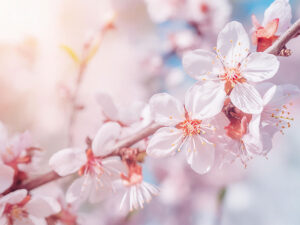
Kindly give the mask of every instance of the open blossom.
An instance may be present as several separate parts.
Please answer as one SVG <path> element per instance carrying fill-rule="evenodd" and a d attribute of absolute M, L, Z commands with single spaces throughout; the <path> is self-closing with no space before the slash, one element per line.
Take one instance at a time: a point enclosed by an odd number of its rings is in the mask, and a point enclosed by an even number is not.
<path fill-rule="evenodd" d="M 275 0 L 264 13 L 264 19 L 261 25 L 254 14 L 252 17 L 252 22 L 254 27 L 253 29 L 252 40 L 254 45 L 257 45 L 257 51 L 259 52 L 263 51 L 272 45 L 275 40 L 285 31 L 291 26 L 291 17 L 292 19 L 291 7 L 288 0 Z"/>
<path fill-rule="evenodd" d="M 137 210 L 143 207 L 145 203 L 149 203 L 153 195 L 157 195 L 159 191 L 155 186 L 144 181 L 143 182 L 142 168 L 135 160 L 127 159 L 126 162 L 128 170 L 127 174 L 121 173 L 121 179 L 115 182 L 115 184 L 121 193 L 122 197 L 120 205 L 120 209 L 126 212 Z"/>
<path fill-rule="evenodd" d="M 123 170 L 124 172 L 124 166 L 118 157 L 104 157 L 111 153 L 119 135 L 120 137 L 121 128 L 119 124 L 114 122 L 108 122 L 101 127 L 96 135 L 91 147 L 86 150 L 78 148 L 70 148 L 64 149 L 54 154 L 49 161 L 50 166 L 61 176 L 65 176 L 77 172 L 81 177 L 73 181 L 66 194 L 66 200 L 69 204 L 79 200 L 84 200 L 88 198 L 91 203 L 97 202 L 105 198 L 106 193 L 112 190 L 112 181 L 118 178 Z"/>
<path fill-rule="evenodd" d="M 200 107 L 205 107 L 198 103 L 197 100 L 198 93 L 200 93 L 198 89 L 194 87 L 187 92 L 185 98 L 185 106 L 175 98 L 165 93 L 153 95 L 150 101 L 150 107 L 153 113 L 155 122 L 162 125 L 166 126 L 166 127 L 161 128 L 154 134 L 149 143 L 146 153 L 153 157 L 164 157 L 173 155 L 178 151 L 185 150 L 187 161 L 195 171 L 201 174 L 208 172 L 212 166 L 214 161 L 214 144 L 209 141 L 209 135 L 215 128 L 208 122 L 207 118 L 213 116 L 210 111 L 198 113 Z"/>
<path fill-rule="evenodd" d="M 217 43 L 216 54 L 208 51 L 199 49 L 186 53 L 183 58 L 183 65 L 187 73 L 196 79 L 205 82 L 199 84 L 202 94 L 201 103 L 206 106 L 202 109 L 214 111 L 222 109 L 225 99 L 229 97 L 234 106 L 246 113 L 252 114 L 256 114 L 261 112 L 263 108 L 263 102 L 260 95 L 252 84 L 272 78 L 276 73 L 279 67 L 279 62 L 274 55 L 261 52 L 249 53 L 249 39 L 247 34 L 243 27 L 240 23 L 234 21 L 227 24 L 223 30 L 219 33 Z"/>
<path fill-rule="evenodd" d="M 1 198 L 0 199 L 0 224 L 7 225 L 47 225 L 45 218 L 60 211 L 60 205 L 54 199 L 50 197 L 36 196 L 32 196 L 28 195 L 27 190 L 21 189 L 10 193 Z"/>

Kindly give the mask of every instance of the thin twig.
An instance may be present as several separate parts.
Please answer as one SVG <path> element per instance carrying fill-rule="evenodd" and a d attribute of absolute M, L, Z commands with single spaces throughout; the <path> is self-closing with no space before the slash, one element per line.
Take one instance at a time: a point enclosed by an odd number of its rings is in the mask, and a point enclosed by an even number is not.
<path fill-rule="evenodd" d="M 275 41 L 273 45 L 268 48 L 265 52 L 270 54 L 279 55 L 280 55 L 281 51 L 285 48 L 286 45 L 290 40 L 298 35 L 300 31 L 300 19 L 298 19 L 292 26 Z"/>

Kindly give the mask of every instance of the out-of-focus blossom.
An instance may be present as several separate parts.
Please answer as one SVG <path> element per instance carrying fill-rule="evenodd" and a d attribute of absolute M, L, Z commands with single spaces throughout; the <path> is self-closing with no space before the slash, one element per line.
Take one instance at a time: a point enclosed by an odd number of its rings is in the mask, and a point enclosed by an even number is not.
<path fill-rule="evenodd" d="M 65 176 L 77 172 L 81 177 L 76 179 L 69 188 L 66 195 L 66 199 L 69 204 L 77 201 L 82 201 L 88 198 L 91 203 L 97 202 L 105 198 L 107 193 L 112 190 L 112 181 L 120 176 L 120 172 L 124 170 L 124 166 L 118 157 L 103 158 L 111 153 L 116 142 L 121 132 L 121 128 L 119 124 L 114 122 L 108 122 L 101 127 L 96 135 L 91 147 L 86 150 L 75 148 L 70 148 L 64 149 L 54 154 L 50 159 L 49 163 L 53 170 L 57 172 L 61 176 Z"/>
<path fill-rule="evenodd" d="M 194 26 L 199 33 L 206 32 L 208 28 L 216 33 L 227 21 L 231 11 L 231 8 L 227 0 L 210 0 L 212 1 L 204 0 L 166 0 L 162 1 L 156 0 L 145 0 L 148 10 L 149 14 L 151 18 L 154 22 L 161 23 L 171 19 L 175 19 L 184 20 L 191 25 Z"/>
<path fill-rule="evenodd" d="M 202 109 L 219 110 L 220 112 L 228 95 L 233 104 L 245 113 L 260 113 L 263 108 L 263 102 L 261 96 L 251 83 L 260 82 L 272 78 L 276 73 L 279 67 L 279 62 L 274 55 L 263 53 L 253 53 L 249 54 L 249 39 L 247 34 L 243 27 L 240 23 L 234 21 L 227 24 L 223 30 L 219 33 L 216 51 L 217 55 L 208 51 L 199 49 L 185 54 L 183 58 L 183 65 L 187 73 L 196 79 L 207 82 L 200 84 L 201 95 L 199 92 L 198 97 L 202 104 L 206 106 Z"/>
<path fill-rule="evenodd" d="M 98 93 L 97 96 L 97 101 L 100 105 L 105 118 L 105 122 L 111 121 L 116 122 L 121 126 L 128 126 L 136 122 L 142 121 L 141 120 L 141 114 L 146 104 L 140 101 L 136 101 L 129 107 L 117 107 L 110 96 L 106 94 L 102 93 Z"/>
<path fill-rule="evenodd" d="M 61 210 L 60 206 L 56 200 L 50 197 L 38 196 L 32 196 L 28 195 L 27 190 L 21 189 L 10 193 L 1 198 L 0 199 L 0 207 L 1 211 L 0 218 L 0 224 L 17 225 L 47 225 L 45 218 L 53 214 L 57 213 Z"/>
<path fill-rule="evenodd" d="M 264 13 L 264 18 L 262 26 L 254 15 L 252 17 L 253 29 L 252 40 L 253 44 L 258 46 L 256 51 L 261 52 L 265 50 L 272 45 L 275 40 L 284 32 L 291 26 L 291 22 L 292 16 L 291 7 L 288 0 L 275 0 Z"/>
<path fill-rule="evenodd" d="M 32 140 L 29 132 L 25 132 L 21 134 L 9 137 L 6 129 L 2 123 L 0 125 L 0 149 L 1 147 L 0 155 L 0 159 L 1 173 L 0 180 L 1 178 L 0 194 L 6 190 L 14 184 L 19 183 L 23 181 L 28 178 L 28 174 L 36 171 L 40 157 L 37 153 L 38 148 L 33 147 Z"/>
<path fill-rule="evenodd" d="M 150 108 L 154 115 L 154 120 L 159 124 L 166 126 L 158 130 L 151 139 L 147 148 L 147 153 L 153 157 L 164 157 L 173 155 L 178 151 L 185 150 L 187 161 L 195 171 L 201 174 L 208 172 L 212 166 L 214 161 L 214 144 L 209 141 L 209 137 L 206 133 L 207 131 L 212 132 L 215 128 L 208 122 L 207 118 L 212 117 L 211 112 L 207 112 L 206 114 L 198 114 L 198 108 L 202 106 L 194 97 L 198 90 L 197 89 L 193 89 L 187 92 L 185 99 L 185 106 L 175 98 L 165 93 L 153 95 L 150 101 Z"/>

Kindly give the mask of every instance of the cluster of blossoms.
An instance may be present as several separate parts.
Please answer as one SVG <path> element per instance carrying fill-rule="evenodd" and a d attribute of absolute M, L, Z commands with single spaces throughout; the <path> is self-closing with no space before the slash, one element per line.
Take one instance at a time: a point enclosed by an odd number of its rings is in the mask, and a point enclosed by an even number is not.
<path fill-rule="evenodd" d="M 242 24 L 235 21 L 226 24 L 217 36 L 217 44 L 213 52 L 201 49 L 186 51 L 182 57 L 182 64 L 186 73 L 197 81 L 186 91 L 183 102 L 167 93 L 156 94 L 151 97 L 148 104 L 136 102 L 126 107 L 118 107 L 109 95 L 100 93 L 96 96 L 104 118 L 103 123 L 93 138 L 86 137 L 86 148 L 70 146 L 57 152 L 50 158 L 49 163 L 57 178 L 71 175 L 74 179 L 69 186 L 65 195 L 61 193 L 47 197 L 39 192 L 29 192 L 32 188 L 28 179 L 33 175 L 38 174 L 40 149 L 34 146 L 28 132 L 9 138 L 5 126 L 0 126 L 0 143 L 1 147 L 0 158 L 0 224 L 11 225 L 31 225 L 56 224 L 75 225 L 79 223 L 79 218 L 75 211 L 87 200 L 91 203 L 97 203 L 114 198 L 119 205 L 119 209 L 126 213 L 143 208 L 145 203 L 150 201 L 160 191 L 155 185 L 144 181 L 142 164 L 147 156 L 158 158 L 173 156 L 177 154 L 185 154 L 188 165 L 198 174 L 206 174 L 214 167 L 220 168 L 227 162 L 232 162 L 239 158 L 245 166 L 255 155 L 266 156 L 271 149 L 273 136 L 279 132 L 283 134 L 294 119 L 289 111 L 293 98 L 300 94 L 300 90 L 294 85 L 276 85 L 265 81 L 274 77 L 280 68 L 277 56 L 265 52 L 291 25 L 291 9 L 287 0 L 276 0 L 266 11 L 262 26 L 253 15 L 252 41 L 257 51 L 251 52 L 250 39 Z M 223 11 L 222 4 L 226 5 L 228 1 L 220 1 L 188 0 L 172 0 L 164 1 L 165 7 L 160 7 L 161 1 L 153 0 L 146 0 L 150 14 L 156 20 L 160 22 L 169 19 L 183 18 L 196 29 L 198 34 L 204 31 L 202 24 L 212 22 L 211 18 Z M 216 29 L 217 25 L 209 25 Z M 188 8 L 191 13 L 185 13 Z M 164 10 L 157 12 L 158 8 Z"/>

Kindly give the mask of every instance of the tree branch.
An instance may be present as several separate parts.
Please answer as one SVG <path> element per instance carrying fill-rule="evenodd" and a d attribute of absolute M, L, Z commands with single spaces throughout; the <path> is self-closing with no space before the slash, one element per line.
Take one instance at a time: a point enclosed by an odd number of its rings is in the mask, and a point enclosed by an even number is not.
<path fill-rule="evenodd" d="M 158 129 L 162 127 L 163 126 L 153 123 L 141 130 L 127 138 L 124 139 L 118 142 L 114 149 L 115 150 L 106 157 L 120 155 L 120 150 L 123 148 L 129 147 L 155 133 Z M 48 173 L 40 176 L 28 182 L 17 187 L 16 189 L 24 189 L 31 190 L 48 183 L 58 179 L 63 178 L 53 171 L 52 171 Z"/>
<path fill-rule="evenodd" d="M 278 55 L 276 56 L 281 55 L 281 51 L 284 49 L 286 45 L 290 40 L 298 35 L 299 35 L 300 29 L 300 19 L 298 19 L 290 28 L 275 41 L 273 45 L 268 48 L 265 52 L 271 54 Z"/>

